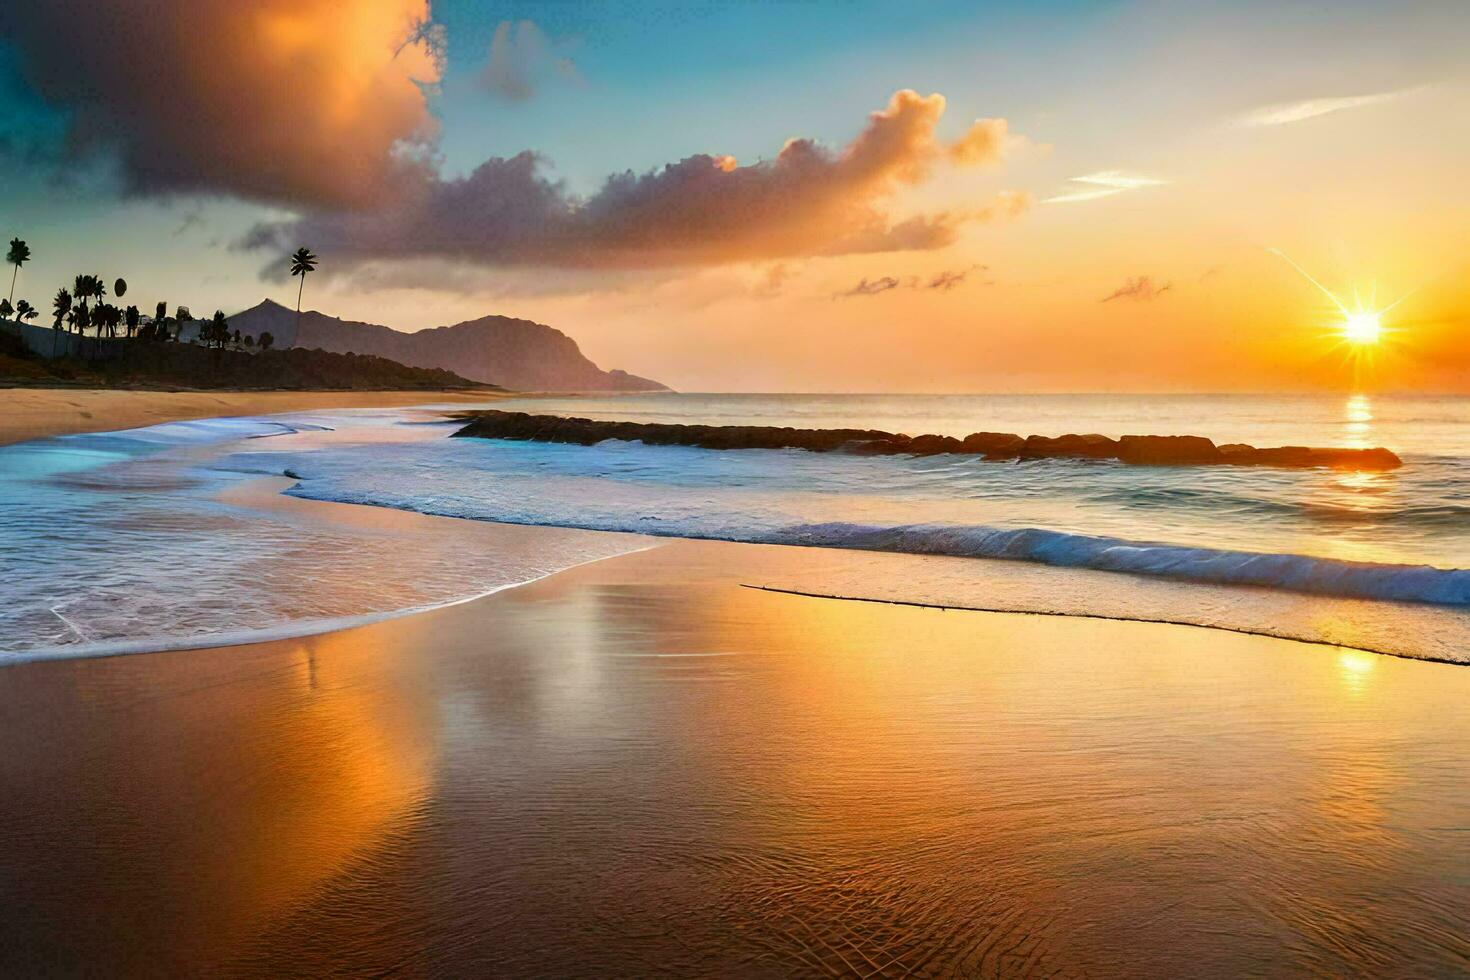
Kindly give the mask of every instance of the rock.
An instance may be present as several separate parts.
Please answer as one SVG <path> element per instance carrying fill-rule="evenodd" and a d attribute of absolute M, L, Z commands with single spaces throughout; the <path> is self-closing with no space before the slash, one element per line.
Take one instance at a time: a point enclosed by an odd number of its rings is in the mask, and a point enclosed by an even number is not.
<path fill-rule="evenodd" d="M 1338 448 L 1318 448 L 1294 446 L 1256 449 L 1247 446 L 1226 455 L 1225 461 L 1232 464 L 1298 468 L 1320 467 L 1359 470 L 1386 470 L 1400 467 L 1403 463 L 1397 455 L 1384 448 L 1360 449 Z"/>
<path fill-rule="evenodd" d="M 908 451 L 918 455 L 932 455 L 944 453 L 957 453 L 962 451 L 963 443 L 954 437 L 927 434 L 916 437 L 910 442 Z"/>
<path fill-rule="evenodd" d="M 1398 457 L 1386 449 L 1347 449 L 1292 447 L 1259 449 L 1242 443 L 1217 447 L 1208 439 L 1196 436 L 1125 436 L 1116 441 L 1099 434 L 1021 437 L 1010 433 L 976 432 L 962 439 L 926 433 L 915 437 L 878 430 L 848 429 L 811 429 L 769 426 L 727 426 L 597 421 L 581 418 L 498 411 L 456 413 L 468 422 L 455 436 L 541 441 L 590 445 L 609 439 L 644 442 L 649 445 L 681 445 L 715 449 L 800 449 L 817 452 L 840 451 L 863 455 L 918 454 L 979 454 L 988 460 L 1011 459 L 1022 460 L 1060 458 L 1119 459 L 1125 463 L 1151 465 L 1192 465 L 1219 464 L 1383 470 L 1402 465 Z"/>
<path fill-rule="evenodd" d="M 889 438 L 874 440 L 862 440 L 849 443 L 846 449 L 850 452 L 861 455 L 888 455 L 909 453 L 912 439 L 906 435 L 895 435 Z"/>
<path fill-rule="evenodd" d="M 1210 439 L 1197 436 L 1147 436 L 1125 435 L 1118 442 L 1118 457 L 1125 463 L 1144 465 L 1197 465 L 1223 462 L 1223 457 L 1220 451 Z"/>
<path fill-rule="evenodd" d="M 1020 452 L 1025 443 L 1024 439 L 1018 435 L 1010 433 L 977 432 L 966 436 L 962 442 L 961 451 L 974 454 L 982 454 L 988 459 L 1004 459 L 1015 458 Z"/>
<path fill-rule="evenodd" d="M 1019 453 L 1022 458 L 1031 459 L 1069 457 L 1104 459 L 1118 458 L 1118 443 L 1107 437 L 1096 434 L 1080 435 L 1068 434 L 1058 437 L 1048 437 L 1033 435 L 1027 438 Z"/>

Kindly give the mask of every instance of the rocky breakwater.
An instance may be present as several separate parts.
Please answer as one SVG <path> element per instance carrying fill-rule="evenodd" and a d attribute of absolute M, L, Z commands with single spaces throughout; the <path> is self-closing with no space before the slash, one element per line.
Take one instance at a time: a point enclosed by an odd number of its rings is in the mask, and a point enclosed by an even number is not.
<path fill-rule="evenodd" d="M 597 421 L 581 418 L 489 410 L 457 415 L 468 422 L 454 436 L 594 445 L 608 439 L 642 442 L 649 445 L 678 445 L 712 449 L 800 449 L 818 452 L 838 451 L 866 455 L 918 455 L 957 454 L 976 455 L 988 460 L 1015 461 L 1067 458 L 1116 461 L 1136 465 L 1225 465 L 1386 470 L 1402 465 L 1398 456 L 1384 448 L 1360 449 L 1296 447 L 1258 448 L 1243 444 L 1219 445 L 1201 436 L 1126 435 L 1116 439 L 1097 434 L 1022 437 L 1011 433 L 979 432 L 961 438 L 929 434 L 916 436 L 864 429 L 810 429 L 768 426 L 725 426 Z"/>

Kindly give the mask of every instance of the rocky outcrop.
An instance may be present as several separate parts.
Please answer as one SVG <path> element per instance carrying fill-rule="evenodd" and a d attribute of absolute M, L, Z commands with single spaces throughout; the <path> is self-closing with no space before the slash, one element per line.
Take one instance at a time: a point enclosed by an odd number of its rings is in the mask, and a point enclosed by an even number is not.
<path fill-rule="evenodd" d="M 1399 467 L 1402 461 L 1389 450 L 1288 447 L 1259 449 L 1239 443 L 1218 447 L 1209 439 L 1197 436 L 1124 436 L 1117 440 L 1098 434 L 1023 437 L 1009 433 L 976 432 L 962 439 L 940 435 L 911 436 L 878 430 L 844 429 L 811 429 L 763 426 L 724 426 L 596 421 L 582 418 L 484 410 L 460 415 L 469 421 L 455 436 L 568 443 L 590 445 L 609 439 L 643 442 L 650 445 L 681 445 L 712 449 L 800 449 L 819 452 L 841 451 L 867 455 L 907 454 L 911 455 L 968 454 L 991 460 L 1033 460 L 1063 458 L 1114 460 L 1133 465 L 1246 465 L 1381 470 Z"/>
<path fill-rule="evenodd" d="M 449 370 L 467 378 L 520 391 L 644 391 L 667 390 L 663 384 L 618 370 L 604 371 L 584 355 L 572 338 L 549 326 L 528 320 L 492 315 L 450 326 L 407 332 L 376 324 L 342 320 L 314 311 L 304 311 L 298 319 L 296 312 L 268 300 L 229 318 L 231 327 L 255 338 L 270 331 L 278 348 L 293 347 L 343 353 L 372 354 L 414 367 Z"/>

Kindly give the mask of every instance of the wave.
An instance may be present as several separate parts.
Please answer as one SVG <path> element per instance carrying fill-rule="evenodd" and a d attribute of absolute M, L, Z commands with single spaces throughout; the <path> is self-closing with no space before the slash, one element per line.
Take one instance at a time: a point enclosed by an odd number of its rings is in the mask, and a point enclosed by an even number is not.
<path fill-rule="evenodd" d="M 1216 584 L 1255 586 L 1338 597 L 1470 606 L 1470 570 L 1335 560 L 1291 554 L 1246 552 L 1145 543 L 1029 528 L 1019 529 L 924 524 L 888 527 L 830 522 L 787 529 L 783 543 L 920 554 L 1032 561 L 1055 566 L 1122 572 Z"/>
<path fill-rule="evenodd" d="M 1282 500 L 1189 487 L 1136 487 L 1091 494 L 1090 500 L 1141 510 L 1169 511 L 1183 509 L 1213 513 L 1225 511 L 1233 514 L 1304 520 L 1323 525 L 1391 524 L 1425 529 L 1470 530 L 1470 505 L 1442 504 L 1400 507 L 1383 504 L 1364 506 L 1350 506 L 1310 500 Z"/>
<path fill-rule="evenodd" d="M 0 667 L 45 660 L 87 659 L 171 651 L 210 649 L 316 636 L 466 604 L 505 591 L 529 585 L 553 575 L 615 557 L 647 550 L 654 544 L 609 556 L 600 556 L 568 564 L 533 576 L 433 602 L 374 610 L 352 615 L 290 619 L 268 626 L 174 635 L 167 634 L 98 640 L 9 651 L 0 650 Z M 78 635 L 86 636 L 61 614 L 52 611 Z"/>
<path fill-rule="evenodd" d="M 1028 561 L 1061 567 L 1101 570 L 1213 584 L 1251 586 L 1336 597 L 1470 607 L 1470 569 L 1447 569 L 1430 566 L 1347 561 L 1285 553 L 1265 553 L 1173 545 L 1032 528 L 1007 529 L 981 525 L 923 524 L 879 525 L 842 522 L 793 524 L 775 528 L 691 519 L 665 521 L 648 515 L 603 515 L 550 521 L 539 515 L 495 511 L 444 499 L 386 496 L 360 491 L 341 492 L 311 480 L 285 491 L 294 497 L 395 508 L 432 515 L 536 526 L 551 526 L 763 544 L 808 546 L 940 556 Z"/>

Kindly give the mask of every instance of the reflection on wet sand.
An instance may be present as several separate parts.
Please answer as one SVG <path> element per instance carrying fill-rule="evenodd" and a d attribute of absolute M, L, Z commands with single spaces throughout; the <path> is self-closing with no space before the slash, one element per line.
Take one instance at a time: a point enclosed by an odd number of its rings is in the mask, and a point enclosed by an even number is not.
<path fill-rule="evenodd" d="M 895 608 L 752 592 L 736 583 L 857 557 L 713 543 L 681 543 L 567 573 L 485 601 L 309 640 L 211 652 L 27 667 L 0 673 L 0 705 L 17 730 L 44 729 L 4 762 L 11 840 L 0 845 L 11 907 L 35 910 L 3 927 L 41 962 L 66 962 L 75 950 L 184 966 L 222 963 L 254 973 L 606 974 L 1034 974 L 1446 973 L 1466 965 L 1463 813 L 1470 812 L 1470 764 L 1465 755 L 1470 670 L 1198 629 Z M 96 908 L 67 946 L 46 929 Z M 314 689 L 303 673 L 308 652 L 318 664 Z"/>
<path fill-rule="evenodd" d="M 408 832 L 430 790 L 432 756 L 424 706 L 367 638 L 333 634 L 312 641 L 233 650 L 231 656 L 173 654 L 66 663 L 0 677 L 8 749 L 0 766 L 7 841 L 0 849 L 6 959 L 67 972 L 110 964 L 117 972 L 194 970 L 232 958 L 234 947 L 306 902 L 373 852 Z"/>

